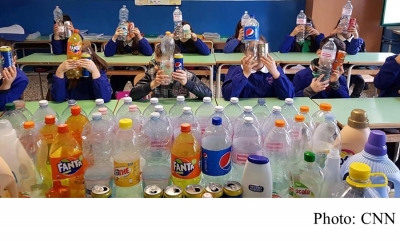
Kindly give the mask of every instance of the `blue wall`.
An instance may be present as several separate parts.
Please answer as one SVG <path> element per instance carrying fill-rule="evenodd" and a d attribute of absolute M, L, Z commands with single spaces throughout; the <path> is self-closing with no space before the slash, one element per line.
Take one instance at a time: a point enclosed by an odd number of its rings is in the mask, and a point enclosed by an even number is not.
<path fill-rule="evenodd" d="M 0 27 L 15 24 L 21 25 L 28 34 L 38 31 L 43 35 L 49 35 L 52 31 L 53 18 L 52 13 L 56 5 L 60 6 L 64 13 L 70 15 L 76 28 L 81 29 L 87 29 L 93 33 L 103 33 L 107 35 L 113 34 L 118 23 L 118 12 L 122 5 L 126 5 L 130 12 L 130 17 L 144 34 L 162 34 L 167 30 L 172 30 L 173 26 L 172 17 L 174 6 L 134 6 L 134 0 L 127 1 L 113 0 L 0 0 L 1 11 L 0 16 Z M 270 43 L 270 51 L 277 51 L 285 35 L 291 32 L 295 24 L 295 20 L 299 11 L 305 8 L 305 0 L 287 0 L 284 1 L 183 1 L 181 8 L 185 20 L 190 22 L 196 33 L 211 32 L 217 32 L 222 36 L 229 36 L 234 34 L 235 27 L 245 10 L 254 14 L 260 25 L 260 33 L 265 36 Z"/>

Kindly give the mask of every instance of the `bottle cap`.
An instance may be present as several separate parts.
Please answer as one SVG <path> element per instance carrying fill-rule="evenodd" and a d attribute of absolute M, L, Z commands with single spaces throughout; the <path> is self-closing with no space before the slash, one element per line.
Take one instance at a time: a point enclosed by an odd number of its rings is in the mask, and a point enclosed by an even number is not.
<path fill-rule="evenodd" d="M 248 157 L 248 161 L 252 163 L 260 165 L 267 164 L 269 163 L 269 159 L 268 158 L 264 156 L 254 155 L 249 155 Z"/>
<path fill-rule="evenodd" d="M 68 126 L 67 124 L 61 124 L 59 125 L 58 126 L 58 133 L 65 133 L 69 131 Z"/>
<path fill-rule="evenodd" d="M 159 119 L 160 117 L 160 113 L 156 112 L 152 112 L 150 116 L 151 116 L 151 119 Z"/>
<path fill-rule="evenodd" d="M 281 107 L 279 106 L 273 106 L 272 111 L 275 112 L 279 112 L 280 114 L 281 110 Z"/>
<path fill-rule="evenodd" d="M 207 192 L 205 192 L 202 196 L 202 198 L 213 198 L 212 194 Z"/>
<path fill-rule="evenodd" d="M 293 104 L 294 102 L 295 101 L 291 98 L 286 98 L 285 101 L 286 104 Z"/>
<path fill-rule="evenodd" d="M 368 128 L 369 126 L 369 124 L 366 111 L 361 109 L 353 109 L 351 112 L 350 116 L 347 123 L 350 127 L 357 129 L 361 129 Z"/>
<path fill-rule="evenodd" d="M 222 112 L 224 108 L 223 106 L 216 106 L 215 109 L 216 112 Z"/>
<path fill-rule="evenodd" d="M 264 105 L 266 103 L 265 99 L 261 98 L 258 99 L 258 104 L 260 105 Z"/>
<path fill-rule="evenodd" d="M 98 109 L 98 113 L 99 112 L 103 115 L 107 114 L 108 110 L 106 109 L 108 108 L 102 107 Z"/>
<path fill-rule="evenodd" d="M 305 12 L 303 11 L 305 10 L 300 10 L 301 13 Z"/>
<path fill-rule="evenodd" d="M 55 181 L 53 181 L 53 188 L 58 188 L 62 186 L 61 183 L 61 181 L 57 180 Z"/>
<path fill-rule="evenodd" d="M 129 108 L 129 112 L 134 112 L 138 111 L 138 109 L 137 105 L 130 105 Z"/>
<path fill-rule="evenodd" d="M 309 111 L 309 107 L 307 106 L 300 106 L 300 112 L 308 113 Z"/>
<path fill-rule="evenodd" d="M 24 129 L 29 129 L 34 128 L 35 124 L 33 121 L 25 121 L 23 125 Z"/>
<path fill-rule="evenodd" d="M 334 122 L 336 118 L 335 117 L 332 113 L 327 113 L 325 116 L 325 121 L 328 122 Z"/>
<path fill-rule="evenodd" d="M 329 103 L 321 103 L 319 107 L 320 107 L 320 110 L 325 111 L 331 111 L 332 107 Z"/>
<path fill-rule="evenodd" d="M 252 117 L 245 117 L 244 119 L 244 123 L 251 123 L 251 125 L 254 121 Z"/>
<path fill-rule="evenodd" d="M 68 106 L 72 106 L 76 105 L 77 102 L 75 101 L 77 100 L 71 99 L 67 101 L 68 105 Z"/>
<path fill-rule="evenodd" d="M 382 131 L 378 130 L 372 130 L 369 135 L 367 143 L 365 144 L 364 151 L 372 155 L 377 156 L 383 156 L 387 154 L 386 138 L 386 134 Z"/>
<path fill-rule="evenodd" d="M 212 120 L 212 124 L 215 125 L 221 125 L 222 123 L 222 118 L 217 116 L 218 117 L 213 117 Z"/>
<path fill-rule="evenodd" d="M 352 179 L 362 181 L 364 182 L 369 180 L 370 179 L 371 169 L 367 164 L 358 162 L 354 162 L 350 164 L 349 171 L 349 175 Z"/>
<path fill-rule="evenodd" d="M 231 103 L 238 103 L 239 101 L 240 100 L 236 97 L 231 97 L 230 100 Z"/>
<path fill-rule="evenodd" d="M 166 36 L 170 36 L 171 34 L 171 32 L 170 31 L 166 31 L 165 34 Z"/>
<path fill-rule="evenodd" d="M 45 124 L 55 124 L 55 116 L 51 115 L 46 115 L 45 118 Z"/>
<path fill-rule="evenodd" d="M 104 103 L 104 99 L 96 99 L 95 102 L 96 105 L 103 105 Z"/>
<path fill-rule="evenodd" d="M 76 105 L 74 106 L 72 106 L 71 109 L 71 114 L 74 115 L 79 115 L 81 112 L 81 107 Z"/>
<path fill-rule="evenodd" d="M 304 122 L 304 118 L 305 119 L 303 115 L 296 115 L 295 117 L 295 121 L 298 122 Z"/>
<path fill-rule="evenodd" d="M 132 102 L 132 98 L 130 97 L 123 97 L 124 104 L 125 103 L 131 103 Z"/>
<path fill-rule="evenodd" d="M 304 154 L 304 160 L 307 162 L 314 162 L 315 160 L 315 155 L 314 153 L 310 151 L 306 151 Z"/>
<path fill-rule="evenodd" d="M 339 149 L 335 148 L 331 148 L 328 154 L 328 157 L 331 158 L 335 159 L 339 159 L 341 158 Z"/>
<path fill-rule="evenodd" d="M 92 120 L 98 120 L 102 119 L 102 114 L 100 112 L 96 112 L 92 114 Z"/>
<path fill-rule="evenodd" d="M 185 123 L 181 124 L 181 132 L 182 132 L 186 133 L 191 131 L 191 125 L 188 123 Z"/>
<path fill-rule="evenodd" d="M 17 100 L 13 101 L 14 105 L 15 103 L 16 109 L 24 108 L 25 106 L 25 101 L 21 100 Z"/>
<path fill-rule="evenodd" d="M 209 97 L 204 97 L 203 100 L 203 102 L 207 103 L 211 102 L 211 98 Z"/>
<path fill-rule="evenodd" d="M 127 118 L 122 118 L 121 120 L 120 118 L 119 124 L 119 128 L 125 130 L 131 129 L 132 127 L 132 120 Z"/>
<path fill-rule="evenodd" d="M 74 33 L 79 33 L 79 29 L 74 29 Z"/>
<path fill-rule="evenodd" d="M 244 112 L 252 112 L 252 107 L 250 106 L 244 106 L 243 108 Z"/>
<path fill-rule="evenodd" d="M 15 110 L 16 108 L 14 103 L 6 103 L 5 108 L 6 112 L 7 111 Z"/>
<path fill-rule="evenodd" d="M 48 106 L 48 101 L 46 100 L 40 100 L 39 103 L 40 108 L 41 107 Z"/>
<path fill-rule="evenodd" d="M 151 98 L 150 101 L 151 104 L 159 103 L 157 102 L 159 101 L 158 98 Z"/>
<path fill-rule="evenodd" d="M 186 114 L 193 112 L 192 111 L 191 107 L 183 107 L 183 113 L 187 113 Z"/>
<path fill-rule="evenodd" d="M 177 96 L 176 100 L 180 102 L 181 102 L 185 101 L 185 97 L 183 96 Z"/>
<path fill-rule="evenodd" d="M 160 112 L 164 110 L 163 106 L 161 105 L 156 105 L 154 109 L 155 109 L 156 112 Z"/>
<path fill-rule="evenodd" d="M 275 126 L 278 127 L 285 127 L 285 121 L 283 120 L 276 120 L 275 122 Z"/>

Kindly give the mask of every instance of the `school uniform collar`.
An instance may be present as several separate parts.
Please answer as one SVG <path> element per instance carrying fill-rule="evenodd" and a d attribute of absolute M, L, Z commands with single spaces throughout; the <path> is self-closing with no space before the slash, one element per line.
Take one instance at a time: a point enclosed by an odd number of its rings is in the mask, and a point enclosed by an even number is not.
<path fill-rule="evenodd" d="M 337 34 L 337 36 L 341 41 L 345 41 L 348 40 L 346 41 L 351 42 L 354 37 L 352 34 L 351 37 L 347 39 L 345 38 L 344 37 L 342 34 Z"/>
<path fill-rule="evenodd" d="M 133 42 L 133 38 L 130 42 L 126 42 L 125 40 L 123 43 L 125 48 L 126 45 L 127 46 L 132 47 Z"/>
<path fill-rule="evenodd" d="M 265 65 L 260 69 L 261 70 L 256 71 L 252 69 L 251 72 L 251 74 L 253 74 L 257 72 L 268 73 L 269 73 L 269 72 Z M 243 65 L 241 65 L 242 70 L 243 69 Z"/>

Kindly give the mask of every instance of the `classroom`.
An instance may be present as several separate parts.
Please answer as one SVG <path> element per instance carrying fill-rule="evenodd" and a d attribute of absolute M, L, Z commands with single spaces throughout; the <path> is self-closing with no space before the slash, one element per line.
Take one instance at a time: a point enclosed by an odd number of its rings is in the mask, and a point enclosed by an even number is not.
<path fill-rule="evenodd" d="M 342 168 L 354 156 L 364 153 L 371 141 L 380 138 L 387 159 L 398 169 L 400 165 L 400 116 L 396 110 L 400 103 L 400 16 L 392 9 L 400 9 L 400 4 L 395 0 L 214 0 L 97 0 L 55 0 L 51 1 L 15 0 L 2 2 L 2 11 L 0 23 L 0 50 L 2 62 L 0 76 L 0 130 L 0 156 L 14 173 L 6 147 L 6 132 L 10 125 L 2 120 L 8 120 L 20 141 L 30 128 L 41 132 L 48 122 L 58 126 L 58 133 L 71 132 L 83 154 L 84 162 L 75 155 L 74 164 L 62 166 L 65 170 L 56 175 L 57 165 L 47 163 L 52 173 L 48 180 L 52 189 L 40 192 L 26 191 L 28 197 L 63 197 L 59 188 L 72 178 L 82 177 L 83 190 L 71 188 L 67 197 L 95 196 L 94 182 L 89 191 L 83 176 L 100 157 L 93 158 L 94 143 L 85 144 L 85 128 L 98 120 L 112 120 L 114 132 L 107 133 L 113 146 L 123 146 L 123 130 L 131 130 L 139 141 L 131 144 L 138 151 L 125 154 L 140 159 L 151 159 L 152 147 L 167 148 L 172 160 L 170 178 L 188 196 L 187 186 L 201 183 L 204 193 L 210 188 L 207 184 L 219 181 L 222 190 L 229 176 L 243 185 L 243 197 L 263 197 L 258 190 L 246 190 L 244 185 L 251 174 L 244 175 L 251 156 L 258 156 L 252 164 L 271 161 L 272 179 L 259 181 L 268 184 L 275 177 L 273 160 L 287 147 L 286 158 L 312 158 L 325 171 L 325 159 L 334 155 L 329 151 L 338 148 Z M 141 197 L 146 196 L 145 171 L 149 165 L 141 161 L 131 163 L 110 161 L 113 183 L 108 186 L 113 197 Z M 206 140 L 211 129 L 221 124 L 229 137 L 229 160 L 218 159 L 218 167 L 211 171 L 203 170 L 204 163 L 213 168 L 216 164 L 207 163 L 205 156 L 214 157 L 215 153 L 207 152 L 226 139 L 211 144 Z M 179 150 L 193 148 L 177 142 L 183 133 L 192 133 L 202 151 L 196 163 L 174 162 L 173 157 L 178 158 Z M 148 126 L 157 119 L 162 120 L 171 138 L 167 141 L 159 139 L 148 142 Z M 309 193 L 297 192 L 292 182 L 283 192 L 271 184 L 270 197 L 310 197 Z M 295 126 L 302 123 L 309 129 L 309 142 L 299 155 L 295 134 Z M 330 120 L 335 124 L 332 143 L 322 148 L 323 132 L 316 132 L 325 123 L 328 132 Z M 235 149 L 235 138 L 243 138 L 238 133 L 250 137 L 252 133 L 259 138 L 244 151 L 242 147 Z M 272 132 L 281 128 L 291 139 L 290 143 L 279 144 Z M 390 181 L 388 193 L 379 196 L 392 195 L 395 189 Z M 49 144 L 46 158 L 50 160 L 53 147 Z M 247 153 L 244 160 L 239 158 L 238 149 Z M 322 183 L 318 193 L 315 197 L 324 197 Z M 325 153 L 321 164 L 321 154 L 314 153 L 324 148 Z M 165 196 L 170 184 L 161 188 Z M 138 189 L 127 176 L 142 186 Z M 18 197 L 25 195 L 18 185 Z M 69 177 L 66 172 L 76 172 L 75 177 Z M 260 145 L 260 150 L 252 150 L 251 146 Z M 70 117 L 82 118 L 71 122 Z M 245 129 L 249 123 L 255 128 Z M 114 160 L 117 151 L 109 157 Z M 129 174 L 122 174 L 127 167 Z M 255 168 L 254 173 L 264 170 Z M 121 186 L 114 190 L 112 185 Z M 209 191 L 213 197 L 219 196 Z"/>

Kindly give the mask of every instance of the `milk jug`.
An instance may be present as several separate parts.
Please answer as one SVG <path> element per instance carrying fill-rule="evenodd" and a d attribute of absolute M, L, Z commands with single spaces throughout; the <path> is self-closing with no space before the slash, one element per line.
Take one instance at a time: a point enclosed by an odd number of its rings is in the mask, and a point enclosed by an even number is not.
<path fill-rule="evenodd" d="M 18 198 L 18 191 L 16 182 L 13 174 L 9 167 L 3 158 L 0 155 L 0 198 L 9 197 L 14 198 Z"/>
<path fill-rule="evenodd" d="M 272 198 L 273 186 L 271 169 L 269 161 L 267 157 L 255 155 L 249 155 L 246 163 L 244 168 L 242 181 L 243 193 L 243 198 Z"/>

